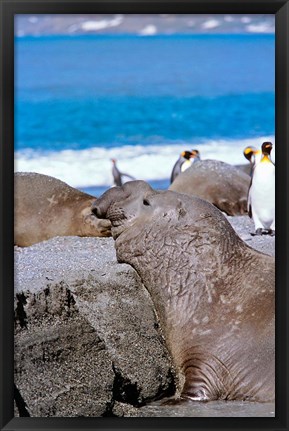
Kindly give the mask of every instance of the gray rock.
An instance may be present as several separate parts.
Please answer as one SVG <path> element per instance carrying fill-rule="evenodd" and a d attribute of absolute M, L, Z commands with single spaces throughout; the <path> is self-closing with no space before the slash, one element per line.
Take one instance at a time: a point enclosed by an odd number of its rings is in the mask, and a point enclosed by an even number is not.
<path fill-rule="evenodd" d="M 30 416 L 130 416 L 134 411 L 133 406 L 140 406 L 164 396 L 173 394 L 175 390 L 173 370 L 155 314 L 152 303 L 137 274 L 130 266 L 116 263 L 113 239 L 67 237 L 54 239 L 23 249 L 15 248 L 15 383 Z M 15 414 L 20 415 L 17 408 Z"/>
<path fill-rule="evenodd" d="M 275 236 L 266 235 L 258 236 L 252 236 L 251 233 L 255 231 L 254 223 L 252 219 L 247 215 L 241 216 L 227 216 L 227 218 L 230 223 L 242 240 L 246 242 L 249 246 L 259 251 L 272 256 L 275 256 Z"/>

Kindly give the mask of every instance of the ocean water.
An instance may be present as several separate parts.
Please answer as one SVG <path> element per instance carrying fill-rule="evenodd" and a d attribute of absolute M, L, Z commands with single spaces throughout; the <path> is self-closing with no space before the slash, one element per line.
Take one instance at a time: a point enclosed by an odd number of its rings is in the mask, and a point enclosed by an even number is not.
<path fill-rule="evenodd" d="M 160 189 L 168 186 L 171 169 L 182 150 L 198 148 L 203 158 L 213 158 L 234 164 L 246 163 L 242 151 L 246 145 L 260 146 L 264 140 L 271 140 L 274 145 L 275 99 L 275 37 L 270 34 L 245 34 L 241 35 L 178 35 L 164 36 L 102 35 L 31 37 L 16 37 L 15 43 L 15 170 L 39 172 L 57 177 L 71 185 L 96 195 L 112 185 L 111 158 L 116 158 L 119 169 L 138 179 L 144 179 Z"/>

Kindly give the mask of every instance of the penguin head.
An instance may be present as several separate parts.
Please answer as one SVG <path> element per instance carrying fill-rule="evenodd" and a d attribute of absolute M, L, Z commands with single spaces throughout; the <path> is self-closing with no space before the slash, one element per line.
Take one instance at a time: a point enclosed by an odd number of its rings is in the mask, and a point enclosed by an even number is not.
<path fill-rule="evenodd" d="M 262 154 L 265 155 L 270 155 L 270 153 L 272 149 L 272 143 L 270 142 L 264 142 L 262 145 Z"/>
<path fill-rule="evenodd" d="M 116 159 L 112 158 L 111 157 L 111 161 L 115 166 L 116 162 Z"/>
<path fill-rule="evenodd" d="M 195 149 L 194 148 L 191 152 L 191 158 L 193 158 L 197 160 L 200 159 L 200 154 L 199 150 Z"/>
<path fill-rule="evenodd" d="M 255 147 L 249 146 L 248 146 L 244 149 L 243 153 L 246 159 L 252 163 L 254 159 L 254 157 L 258 152 L 258 151 Z"/>
<path fill-rule="evenodd" d="M 192 157 L 191 152 L 189 151 L 183 151 L 181 154 L 181 156 L 188 160 Z"/>

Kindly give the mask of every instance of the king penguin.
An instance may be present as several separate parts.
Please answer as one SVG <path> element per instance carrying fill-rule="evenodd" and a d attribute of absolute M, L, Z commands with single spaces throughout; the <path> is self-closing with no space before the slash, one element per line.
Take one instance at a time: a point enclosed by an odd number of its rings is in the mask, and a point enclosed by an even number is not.
<path fill-rule="evenodd" d="M 179 174 L 184 171 L 191 166 L 192 162 L 191 160 L 190 160 L 193 156 L 192 152 L 188 151 L 183 151 L 180 155 L 174 166 L 172 170 L 170 181 L 172 183 Z"/>
<path fill-rule="evenodd" d="M 192 162 L 194 163 L 201 160 L 201 156 L 199 150 L 195 149 L 194 148 L 191 152 L 192 156 L 192 160 L 193 158 Z"/>
<path fill-rule="evenodd" d="M 248 210 L 249 216 L 253 219 L 255 226 L 255 232 L 251 235 L 261 235 L 266 233 L 271 235 L 275 235 L 275 166 L 271 159 L 270 155 L 272 147 L 272 142 L 264 142 L 262 145 L 262 156 L 259 163 L 255 163 L 248 194 Z"/>

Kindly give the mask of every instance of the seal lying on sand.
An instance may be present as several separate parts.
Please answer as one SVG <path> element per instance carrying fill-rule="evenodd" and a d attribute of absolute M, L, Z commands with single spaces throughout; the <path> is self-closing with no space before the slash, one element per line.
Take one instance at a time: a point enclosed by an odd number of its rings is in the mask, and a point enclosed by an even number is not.
<path fill-rule="evenodd" d="M 229 215 L 241 215 L 247 212 L 247 196 L 250 183 L 250 176 L 232 165 L 216 160 L 203 160 L 194 164 L 176 178 L 169 188 L 171 190 L 190 195 L 197 196 L 210 202 L 222 211 Z"/>
<path fill-rule="evenodd" d="M 110 228 L 111 224 L 108 220 L 99 220 L 91 211 L 91 204 L 95 201 L 95 197 L 89 195 L 71 187 L 65 183 L 53 177 L 35 173 L 15 173 L 14 178 L 15 183 L 14 208 L 14 244 L 21 246 L 29 246 L 56 236 L 111 236 Z"/>
<path fill-rule="evenodd" d="M 274 328 L 275 266 L 274 259 L 249 247 L 238 237 L 228 221 L 219 210 L 204 200 L 170 191 L 155 191 L 144 181 L 135 181 L 105 192 L 92 207 L 98 217 L 106 217 L 111 221 L 118 262 L 130 264 L 138 273 L 151 296 L 179 377 L 181 399 L 202 400 L 236 400 L 273 401 L 275 380 L 274 371 Z"/>
<path fill-rule="evenodd" d="M 243 164 L 235 165 L 233 166 L 235 167 L 243 172 L 248 175 L 251 176 L 252 167 L 251 166 L 248 162 L 247 164 Z"/>

